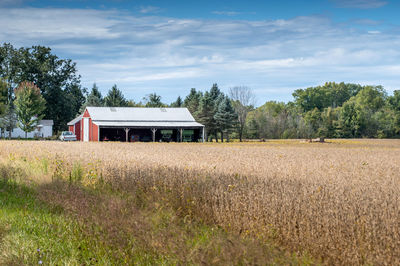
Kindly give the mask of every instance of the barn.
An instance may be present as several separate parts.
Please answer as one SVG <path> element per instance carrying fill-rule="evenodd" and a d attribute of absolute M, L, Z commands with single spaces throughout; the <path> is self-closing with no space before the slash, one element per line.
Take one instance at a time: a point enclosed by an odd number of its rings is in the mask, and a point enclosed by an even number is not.
<path fill-rule="evenodd" d="M 151 108 L 129 107 L 87 107 L 83 114 L 68 123 L 69 131 L 74 132 L 78 140 L 83 141 L 113 141 L 134 142 L 139 141 L 168 142 L 172 141 L 177 142 L 204 142 L 204 125 L 197 123 L 187 108 Z"/>

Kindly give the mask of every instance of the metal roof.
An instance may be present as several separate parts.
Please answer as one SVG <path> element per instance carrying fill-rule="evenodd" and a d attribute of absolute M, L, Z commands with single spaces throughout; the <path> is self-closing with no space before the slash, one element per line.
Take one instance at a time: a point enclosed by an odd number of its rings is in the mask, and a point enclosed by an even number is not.
<path fill-rule="evenodd" d="M 141 121 L 146 122 L 195 122 L 195 120 L 188 110 L 187 108 L 151 108 L 129 107 L 87 107 L 87 111 L 94 122 L 99 121 L 111 121 L 115 122 L 120 121 L 128 122 L 126 121 L 137 122 Z"/>
<path fill-rule="evenodd" d="M 77 122 L 81 120 L 83 115 L 82 114 L 80 115 L 66 124 L 69 126 L 71 125 L 72 126 L 76 124 Z"/>
<path fill-rule="evenodd" d="M 150 127 L 159 128 L 192 128 L 203 127 L 203 125 L 199 123 L 195 122 L 178 122 L 180 121 L 171 122 L 165 121 L 167 122 L 158 121 L 160 122 L 148 121 L 97 121 L 93 121 L 93 123 L 99 126 L 106 127 L 141 127 L 146 128 Z"/>
<path fill-rule="evenodd" d="M 38 125 L 45 126 L 53 126 L 54 124 L 53 120 L 40 120 L 39 122 L 38 120 Z"/>

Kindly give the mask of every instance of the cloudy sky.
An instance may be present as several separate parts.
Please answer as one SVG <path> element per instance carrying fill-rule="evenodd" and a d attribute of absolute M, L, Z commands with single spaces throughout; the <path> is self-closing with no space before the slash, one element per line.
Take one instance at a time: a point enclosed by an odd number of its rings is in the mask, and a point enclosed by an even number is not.
<path fill-rule="evenodd" d="M 0 42 L 8 42 L 17 47 L 23 46 L 42 45 L 51 47 L 56 55 L 62 58 L 69 58 L 76 62 L 83 86 L 90 88 L 95 81 L 104 95 L 114 83 L 121 89 L 127 98 L 139 101 L 144 95 L 154 92 L 161 95 L 164 102 L 170 103 L 179 95 L 185 97 L 192 87 L 205 91 L 215 82 L 226 93 L 232 86 L 243 85 L 253 88 L 257 96 L 259 106 L 268 100 L 290 101 L 293 90 L 322 84 L 327 81 L 348 82 L 363 84 L 383 85 L 390 94 L 395 89 L 400 89 L 400 1 L 394 0 L 270 0 L 213 0 L 192 1 L 174 0 L 114 0 L 104 1 L 82 0 L 0 0 Z"/>

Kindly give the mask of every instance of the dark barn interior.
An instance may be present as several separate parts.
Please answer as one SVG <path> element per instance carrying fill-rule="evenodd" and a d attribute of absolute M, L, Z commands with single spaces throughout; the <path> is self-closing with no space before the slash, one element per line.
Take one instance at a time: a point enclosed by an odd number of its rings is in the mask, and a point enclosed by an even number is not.
<path fill-rule="evenodd" d="M 128 129 L 128 142 L 153 142 L 153 133 L 152 128 L 132 128 L 110 127 L 100 127 L 99 141 L 117 141 L 126 142 L 126 129 Z M 155 132 L 155 142 L 181 142 L 180 129 L 162 128 L 157 128 Z M 202 138 L 202 130 L 198 128 L 199 129 L 182 129 L 182 134 L 189 132 L 193 132 L 189 138 L 187 137 L 181 141 L 199 142 Z"/>

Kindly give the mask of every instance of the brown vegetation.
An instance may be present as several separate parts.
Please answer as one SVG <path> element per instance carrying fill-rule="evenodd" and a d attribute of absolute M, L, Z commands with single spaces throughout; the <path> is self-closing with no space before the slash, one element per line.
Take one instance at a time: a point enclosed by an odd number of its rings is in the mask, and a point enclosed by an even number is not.
<path fill-rule="evenodd" d="M 0 142 L 0 155 L 10 159 L 21 158 L 34 161 L 47 167 L 49 174 L 40 182 L 47 183 L 61 176 L 67 176 L 71 179 L 78 179 L 87 186 L 104 186 L 116 193 L 123 193 L 138 198 L 148 198 L 147 202 L 158 202 L 167 208 L 175 209 L 180 217 L 195 218 L 209 224 L 218 225 L 230 232 L 236 232 L 241 235 L 255 237 L 261 240 L 273 239 L 289 250 L 309 253 L 328 264 L 400 264 L 400 162 L 400 141 L 394 140 L 330 140 L 328 144 L 309 144 L 296 141 L 271 141 L 264 143 L 201 144 L 85 143 L 33 142 Z M 135 208 L 115 200 L 103 205 L 110 217 L 129 220 L 133 229 L 138 225 L 132 220 L 135 215 Z M 85 202 L 72 200 L 75 194 L 79 200 L 79 193 L 71 194 L 69 199 L 61 199 L 44 188 L 44 198 L 62 202 L 76 202 L 70 206 L 84 211 L 71 211 L 80 216 L 85 216 Z M 125 214 L 112 213 L 114 209 L 127 210 Z M 118 220 L 109 220 L 105 215 L 104 220 L 112 221 L 118 228 Z"/>

